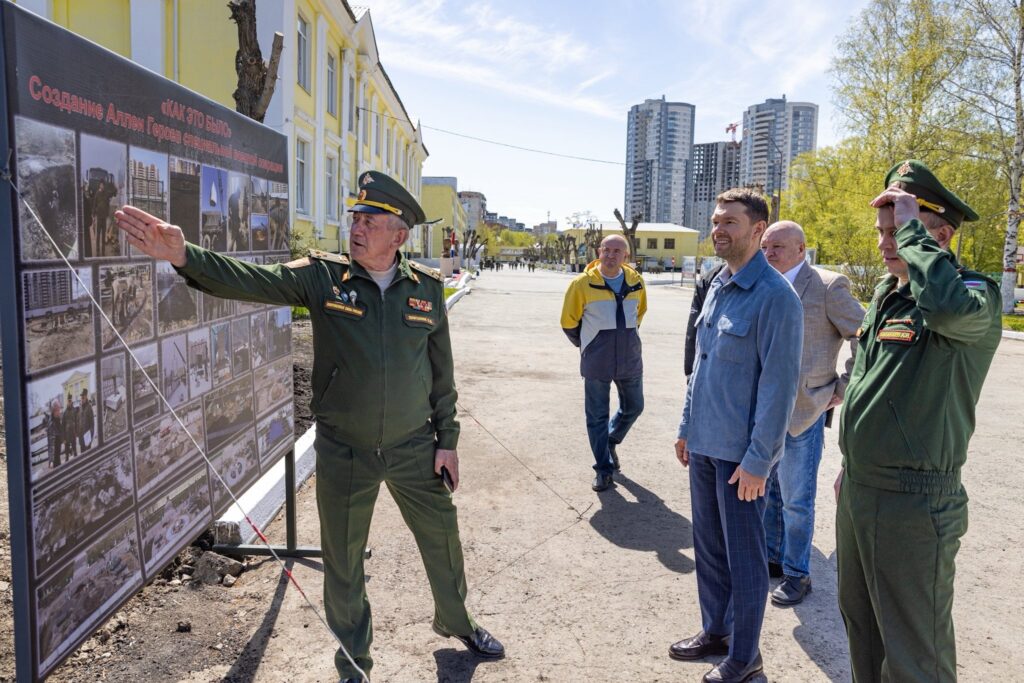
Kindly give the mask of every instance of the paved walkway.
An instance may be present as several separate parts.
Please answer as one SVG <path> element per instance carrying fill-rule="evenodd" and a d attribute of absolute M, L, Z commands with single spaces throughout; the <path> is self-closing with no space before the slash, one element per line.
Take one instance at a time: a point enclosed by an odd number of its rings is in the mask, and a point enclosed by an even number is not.
<path fill-rule="evenodd" d="M 373 557 L 367 565 L 376 636 L 373 651 L 377 681 L 697 681 L 709 665 L 674 662 L 667 657 L 668 644 L 699 629 L 686 474 L 673 457 L 672 446 L 683 397 L 682 339 L 691 290 L 665 284 L 649 287 L 650 310 L 643 324 L 646 410 L 619 451 L 624 469 L 617 487 L 599 495 L 590 491 L 591 460 L 585 434 L 578 354 L 560 331 L 558 318 L 568 274 L 507 271 L 483 274 L 452 314 L 462 436 L 462 486 L 457 494 L 473 612 L 509 649 L 506 661 L 482 663 L 429 631 L 432 606 L 417 550 L 389 495 L 381 493 L 371 535 Z M 993 680 L 1024 666 L 1019 643 L 1022 619 L 1020 492 L 1024 479 L 1019 469 L 1020 387 L 1024 365 L 1024 343 L 1004 341 L 984 394 L 966 482 L 972 497 L 971 528 L 959 557 L 957 617 L 961 680 Z M 785 610 L 768 607 L 762 642 L 767 672 L 772 681 L 849 681 L 844 633 L 836 605 L 832 481 L 840 463 L 835 431 L 829 429 L 819 485 L 817 533 L 812 564 L 815 591 L 801 607 Z M 284 597 L 276 629 L 283 637 L 270 640 L 257 680 L 331 681 L 331 642 L 291 590 Z M 318 528 L 312 490 L 299 497 L 302 542 L 316 542 Z M 316 563 L 295 570 L 306 589 L 318 597 L 322 582 Z M 271 531 L 282 536 L 279 521 Z"/>

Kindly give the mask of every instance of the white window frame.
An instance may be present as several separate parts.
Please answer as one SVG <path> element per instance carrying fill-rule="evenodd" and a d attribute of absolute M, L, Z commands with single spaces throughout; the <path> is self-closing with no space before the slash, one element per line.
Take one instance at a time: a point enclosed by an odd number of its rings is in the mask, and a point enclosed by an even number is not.
<path fill-rule="evenodd" d="M 362 138 L 363 144 L 369 146 L 370 141 L 369 138 L 369 121 L 370 117 L 369 114 L 368 97 L 365 95 L 362 99 L 361 109 L 362 129 Z"/>
<path fill-rule="evenodd" d="M 326 61 L 326 82 L 327 112 L 333 116 L 337 116 L 338 109 L 337 102 L 337 66 L 336 68 L 337 59 L 332 53 L 328 53 Z"/>
<path fill-rule="evenodd" d="M 333 223 L 337 223 L 339 218 L 338 203 L 338 191 L 339 187 L 337 169 L 338 169 L 337 158 L 336 154 L 328 153 L 325 157 L 325 189 L 326 203 L 325 214 L 326 220 Z"/>
<path fill-rule="evenodd" d="M 375 114 L 374 139 L 374 155 L 378 157 L 382 156 L 381 153 L 381 130 L 383 119 L 382 114 Z"/>
<path fill-rule="evenodd" d="M 389 125 L 386 129 L 386 141 L 385 150 L 386 158 L 385 162 L 387 167 L 390 168 L 392 161 L 392 129 Z"/>
<path fill-rule="evenodd" d="M 310 186 L 309 152 L 311 147 L 311 141 L 297 135 L 295 150 L 295 196 L 296 212 L 307 216 L 311 215 Z"/>
<path fill-rule="evenodd" d="M 297 79 L 298 83 L 307 93 L 310 92 L 311 78 L 311 68 L 310 61 L 311 51 L 309 37 L 309 23 L 301 14 L 297 14 Z"/>

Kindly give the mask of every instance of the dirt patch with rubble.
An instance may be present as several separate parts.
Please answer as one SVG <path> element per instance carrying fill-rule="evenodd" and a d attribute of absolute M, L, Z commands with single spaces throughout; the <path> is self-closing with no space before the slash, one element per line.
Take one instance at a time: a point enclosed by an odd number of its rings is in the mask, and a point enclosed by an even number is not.
<path fill-rule="evenodd" d="M 270 622 L 266 622 L 267 605 L 283 592 L 281 573 L 274 560 L 267 558 L 243 558 L 239 561 L 210 552 L 212 537 L 206 533 L 176 557 L 151 583 L 124 605 L 105 625 L 57 668 L 49 680 L 57 682 L 90 680 L 103 681 L 152 681 L 177 680 L 221 662 L 227 670 L 220 680 L 236 682 L 251 681 L 268 641 L 277 636 Z M 7 458 L 0 378 L 0 682 L 15 681 L 10 546 L 7 489 Z M 312 360 L 311 326 L 308 320 L 295 320 L 292 329 L 296 438 L 313 424 L 309 407 Z M 267 532 L 273 536 L 281 525 L 277 520 Z"/>

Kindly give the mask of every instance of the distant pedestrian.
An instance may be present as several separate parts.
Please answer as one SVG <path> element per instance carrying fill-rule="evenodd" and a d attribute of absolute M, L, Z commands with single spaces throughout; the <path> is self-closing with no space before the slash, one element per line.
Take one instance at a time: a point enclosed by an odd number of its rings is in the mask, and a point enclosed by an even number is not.
<path fill-rule="evenodd" d="M 908 160 L 894 166 L 884 178 L 885 191 L 871 202 L 877 210 L 878 247 L 889 274 L 876 288 L 859 335 L 858 352 L 841 413 L 839 445 L 844 457 L 839 479 L 836 523 L 839 604 L 847 630 L 854 683 L 873 681 L 956 681 L 956 646 L 952 615 L 956 553 L 967 527 L 967 495 L 960 480 L 969 440 L 974 431 L 976 404 L 1001 337 L 1001 301 L 999 284 L 984 275 L 962 267 L 947 248 L 961 222 L 978 220 L 978 214 L 939 181 L 922 161 Z M 1012 665 L 1000 677 L 1014 679 Z"/>
<path fill-rule="evenodd" d="M 837 360 L 844 341 L 854 341 L 865 311 L 851 293 L 849 279 L 842 274 L 814 267 L 805 261 L 806 247 L 804 232 L 796 222 L 782 221 L 768 227 L 760 244 L 769 264 L 789 281 L 800 298 L 803 309 L 804 336 L 796 402 L 789 424 L 783 455 L 768 480 L 765 522 L 770 577 L 784 578 L 770 595 L 773 604 L 787 606 L 799 604 L 811 589 L 810 558 L 814 526 L 817 477 L 824 443 L 824 431 L 831 409 L 842 403 L 854 357 L 847 359 L 845 372 L 841 376 L 836 373 Z"/>
<path fill-rule="evenodd" d="M 572 280 L 565 295 L 560 324 L 572 343 L 581 349 L 580 371 L 583 378 L 587 430 L 594 459 L 596 475 L 591 488 L 596 491 L 604 491 L 613 485 L 612 473 L 620 468 L 617 448 L 643 410 L 642 351 L 638 329 L 647 308 L 646 290 L 642 278 L 625 263 L 629 255 L 629 243 L 620 235 L 610 235 L 602 241 L 597 260 L 589 264 L 584 272 Z M 613 382 L 616 387 L 620 403 L 616 414 L 609 420 L 610 389 Z"/>
<path fill-rule="evenodd" d="M 689 469 L 694 549 L 702 631 L 670 646 L 670 657 L 691 661 L 713 655 L 728 655 L 703 677 L 705 682 L 748 681 L 763 671 L 759 642 L 768 591 L 768 573 L 764 521 L 766 480 L 771 469 L 782 453 L 784 438 L 796 396 L 800 363 L 803 312 L 797 295 L 783 276 L 770 267 L 760 249 L 760 238 L 767 225 L 768 209 L 764 197 L 748 189 L 733 189 L 718 195 L 712 219 L 712 238 L 717 255 L 727 264 L 713 281 L 696 324 L 696 362 L 687 389 L 675 450 L 679 462 Z"/>

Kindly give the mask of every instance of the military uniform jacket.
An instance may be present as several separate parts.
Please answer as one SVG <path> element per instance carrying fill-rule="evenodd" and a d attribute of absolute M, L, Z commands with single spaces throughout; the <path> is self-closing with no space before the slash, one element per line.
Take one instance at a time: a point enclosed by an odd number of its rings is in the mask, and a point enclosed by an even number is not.
<path fill-rule="evenodd" d="M 342 442 L 361 449 L 384 449 L 400 444 L 430 421 L 434 429 L 438 448 L 456 449 L 459 432 L 452 356 L 442 282 L 435 272 L 400 256 L 396 278 L 383 294 L 364 268 L 345 256 L 313 250 L 308 257 L 282 265 L 254 265 L 187 244 L 187 265 L 178 269 L 191 287 L 218 296 L 269 304 L 306 306 L 310 312 L 313 332 L 314 354 L 311 409 L 320 430 L 326 430 Z"/>
<path fill-rule="evenodd" d="M 857 355 L 841 413 L 840 444 L 848 477 L 863 485 L 893 491 L 931 493 L 956 493 L 960 487 L 960 472 L 975 425 L 975 406 L 1001 336 L 1001 302 L 998 284 L 981 274 L 961 268 L 949 252 L 940 248 L 919 220 L 911 220 L 896 232 L 899 256 L 909 265 L 909 284 L 898 288 L 895 276 L 886 277 L 877 288 L 859 334 Z"/>

